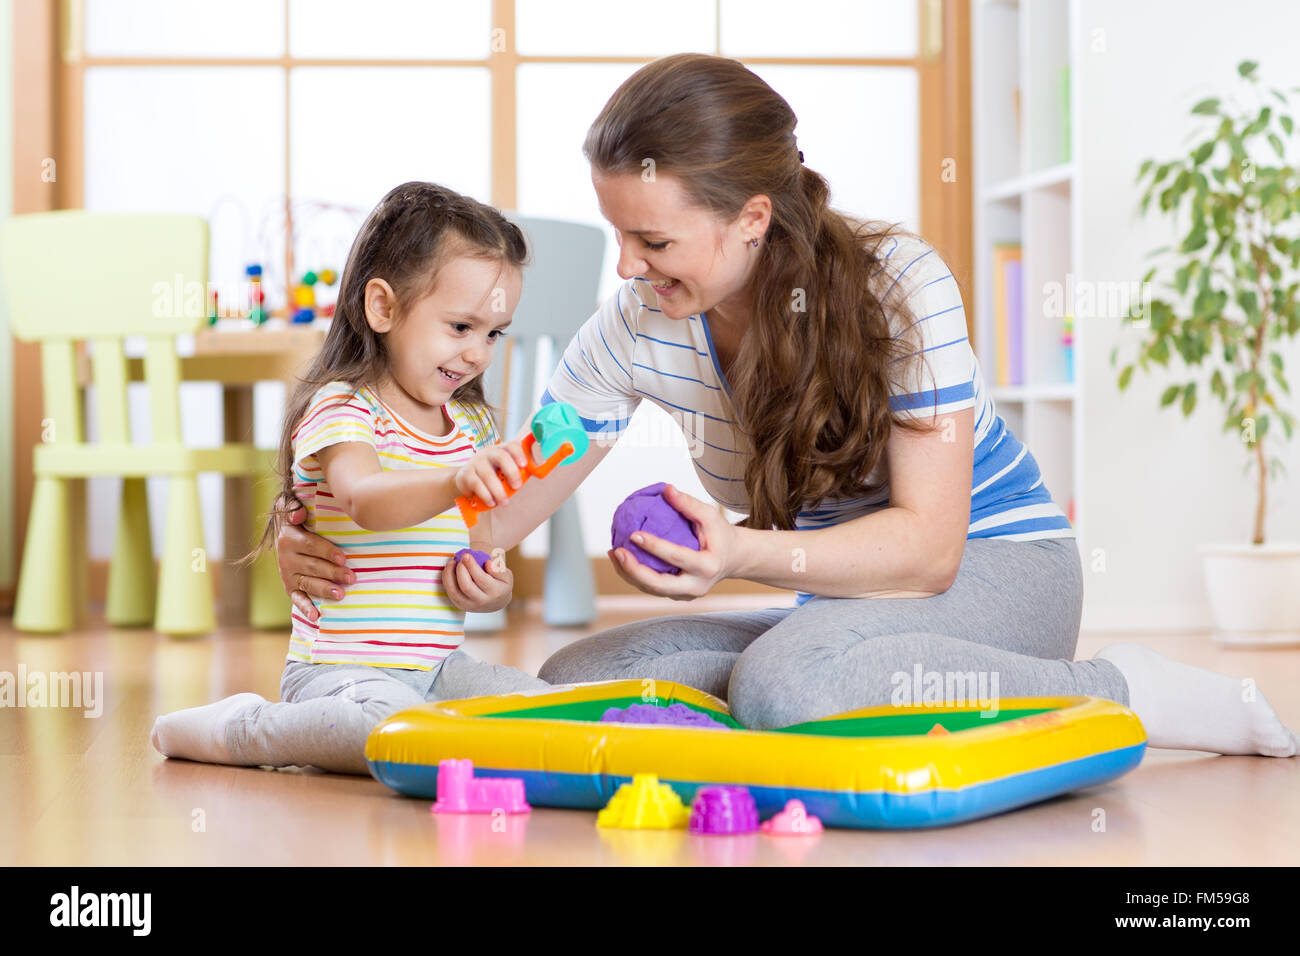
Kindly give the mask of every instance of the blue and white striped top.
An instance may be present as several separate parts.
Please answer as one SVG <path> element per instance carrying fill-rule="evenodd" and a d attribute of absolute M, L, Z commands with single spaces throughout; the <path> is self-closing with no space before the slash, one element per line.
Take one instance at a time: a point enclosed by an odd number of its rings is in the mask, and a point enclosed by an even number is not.
<path fill-rule="evenodd" d="M 694 467 L 705 490 L 722 506 L 744 515 L 749 509 L 744 486 L 744 452 L 727 383 L 718 362 L 705 313 L 684 320 L 665 318 L 649 281 L 639 277 L 626 281 L 581 328 L 569 344 L 540 401 L 543 405 L 557 400 L 572 403 L 590 434 L 608 442 L 622 434 L 643 397 L 657 404 L 680 425 L 694 456 Z M 891 382 L 894 416 L 924 420 L 975 407 L 971 512 L 968 537 L 1025 540 L 1076 537 L 1071 524 L 1046 487 L 1034 457 L 997 414 L 967 335 L 965 315 L 957 283 L 938 253 L 919 239 L 896 235 L 884 241 L 884 268 L 895 276 L 884 302 L 896 301 L 900 290 L 921 330 L 925 362 L 916 370 L 916 359 L 907 359 L 907 382 Z M 889 507 L 888 464 L 885 456 L 869 478 L 881 490 L 866 497 L 809 503 L 796 519 L 797 529 L 817 529 L 844 522 Z M 799 593 L 799 605 L 812 596 Z M 895 337 L 906 330 L 895 323 Z"/>

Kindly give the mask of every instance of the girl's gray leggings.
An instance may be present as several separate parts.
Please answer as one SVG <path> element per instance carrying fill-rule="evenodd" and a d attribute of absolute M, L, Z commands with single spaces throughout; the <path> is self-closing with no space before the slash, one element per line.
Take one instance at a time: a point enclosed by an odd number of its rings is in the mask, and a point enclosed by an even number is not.
<path fill-rule="evenodd" d="M 651 678 L 681 682 L 726 700 L 738 722 L 755 730 L 780 727 L 858 708 L 962 697 L 967 703 L 982 697 L 1092 695 L 1128 705 L 1128 687 L 1119 670 L 1107 660 L 1073 661 L 1082 607 L 1083 572 L 1076 539 L 1017 540 L 991 538 L 967 540 L 956 581 L 948 591 L 925 599 L 846 599 L 815 597 L 802 606 L 665 616 L 612 628 L 564 647 L 543 665 L 538 676 L 552 684 L 625 678 Z"/>
<path fill-rule="evenodd" d="M 451 653 L 437 670 L 426 671 L 344 664 L 314 664 L 288 660 L 280 684 L 281 701 L 252 703 L 228 718 L 224 740 L 235 766 L 313 766 L 329 771 L 367 775 L 369 771 L 364 755 L 365 742 L 373 727 L 395 712 L 424 703 L 546 687 L 543 682 L 512 667 L 481 662 L 459 649 Z"/>

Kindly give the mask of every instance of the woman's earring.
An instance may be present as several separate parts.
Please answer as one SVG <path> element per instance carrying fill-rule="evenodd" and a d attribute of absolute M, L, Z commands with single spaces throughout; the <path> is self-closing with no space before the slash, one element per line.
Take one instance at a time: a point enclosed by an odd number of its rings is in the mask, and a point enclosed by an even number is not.
<path fill-rule="evenodd" d="M 759 238 L 754 238 L 748 243 L 752 247 L 757 247 L 759 243 Z"/>

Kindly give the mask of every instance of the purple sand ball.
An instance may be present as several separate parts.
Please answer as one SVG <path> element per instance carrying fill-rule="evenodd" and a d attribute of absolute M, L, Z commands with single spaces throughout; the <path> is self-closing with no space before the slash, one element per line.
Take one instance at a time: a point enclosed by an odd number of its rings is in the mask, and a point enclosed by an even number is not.
<path fill-rule="evenodd" d="M 650 704 L 634 704 L 625 708 L 608 708 L 599 720 L 605 722 L 614 722 L 671 725 L 730 730 L 731 728 L 700 711 L 695 710 L 682 703 L 674 703 L 665 708 Z"/>
<path fill-rule="evenodd" d="M 484 568 L 491 559 L 490 555 L 480 550 L 464 548 L 457 551 L 453 557 L 454 563 L 459 563 L 462 557 L 466 554 L 472 555 L 479 565 Z"/>
<path fill-rule="evenodd" d="M 754 798 L 746 787 L 740 786 L 713 785 L 699 788 L 692 802 L 688 827 L 690 832 L 705 834 L 741 834 L 759 830 L 758 812 Z"/>
<path fill-rule="evenodd" d="M 641 531 L 693 550 L 699 550 L 699 543 L 689 521 L 671 506 L 662 495 L 667 483 L 660 482 L 635 491 L 620 504 L 613 517 L 612 530 L 613 549 L 624 548 L 634 555 L 639 562 L 661 573 L 680 574 L 680 569 L 645 551 L 632 542 L 631 536 L 634 532 Z"/>

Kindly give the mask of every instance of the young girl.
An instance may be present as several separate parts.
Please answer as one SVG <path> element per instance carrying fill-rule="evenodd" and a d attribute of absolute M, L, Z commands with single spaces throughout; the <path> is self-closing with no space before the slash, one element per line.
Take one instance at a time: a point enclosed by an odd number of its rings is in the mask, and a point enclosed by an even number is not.
<path fill-rule="evenodd" d="M 330 331 L 318 356 L 288 403 L 277 465 L 286 491 L 306 505 L 311 526 L 343 550 L 356 584 L 334 603 L 318 602 L 320 616 L 314 623 L 296 613 L 277 704 L 249 692 L 157 718 L 150 739 L 168 757 L 247 766 L 309 765 L 332 771 L 367 774 L 363 745 L 372 727 L 393 712 L 424 702 L 549 686 L 513 668 L 483 664 L 461 652 L 464 611 L 487 612 L 506 606 L 514 580 L 498 548 L 484 569 L 467 554 L 455 566 L 448 558 L 464 546 L 491 551 L 491 512 L 484 513 L 470 534 L 454 500 L 460 494 L 476 494 L 487 503 L 508 501 L 498 471 L 517 488 L 525 454 L 518 441 L 499 445 L 480 381 L 518 302 L 527 250 L 521 232 L 497 210 L 435 184 L 410 182 L 391 190 L 367 218 L 350 250 Z M 275 538 L 273 516 L 254 557 Z"/>

